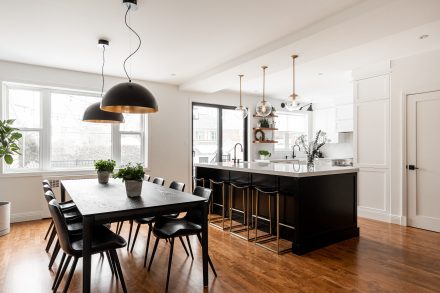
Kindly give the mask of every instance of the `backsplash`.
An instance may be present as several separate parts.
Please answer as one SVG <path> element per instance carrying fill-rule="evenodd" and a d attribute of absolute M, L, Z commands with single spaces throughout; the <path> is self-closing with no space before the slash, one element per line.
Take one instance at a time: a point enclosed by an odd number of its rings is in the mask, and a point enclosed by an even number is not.
<path fill-rule="evenodd" d="M 325 158 L 353 158 L 353 132 L 348 132 L 346 133 L 339 133 L 339 142 L 337 143 L 331 143 L 327 144 L 322 147 L 322 151 Z"/>

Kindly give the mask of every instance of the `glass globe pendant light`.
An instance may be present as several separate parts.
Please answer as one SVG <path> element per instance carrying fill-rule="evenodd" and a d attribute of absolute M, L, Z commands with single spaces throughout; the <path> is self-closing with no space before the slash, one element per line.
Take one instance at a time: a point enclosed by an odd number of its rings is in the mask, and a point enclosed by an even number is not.
<path fill-rule="evenodd" d="M 248 116 L 248 109 L 242 105 L 242 79 L 244 75 L 242 74 L 239 75 L 240 83 L 240 102 L 239 106 L 235 108 L 235 112 L 236 111 L 238 117 L 244 119 Z"/>
<path fill-rule="evenodd" d="M 298 104 L 296 100 L 297 96 L 297 95 L 295 92 L 295 59 L 299 56 L 294 54 L 294 55 L 290 56 L 292 57 L 292 93 L 290 96 L 290 101 L 286 103 L 285 104 L 285 108 L 290 111 L 296 110 L 298 108 Z"/>
<path fill-rule="evenodd" d="M 261 101 L 257 103 L 256 108 L 256 110 L 257 116 L 262 117 L 266 117 L 270 115 L 272 111 L 272 106 L 269 102 L 265 100 L 265 71 L 267 68 L 267 66 L 263 66 L 261 67 L 263 70 L 263 96 Z"/>
<path fill-rule="evenodd" d="M 124 123 L 124 117 L 121 113 L 117 113 L 107 112 L 100 109 L 100 102 L 96 102 L 87 107 L 83 115 L 82 121 L 86 122 L 101 123 Z M 108 40 L 100 39 L 98 42 L 98 47 L 102 47 L 103 51 L 102 54 L 102 58 L 101 75 L 102 79 L 101 94 L 102 99 L 104 88 L 104 83 L 105 81 L 104 76 L 105 54 L 106 47 L 110 45 Z"/>
<path fill-rule="evenodd" d="M 127 16 L 131 8 L 135 9 L 137 4 L 137 0 L 123 0 L 123 3 L 127 5 L 127 9 L 125 15 L 125 24 L 137 37 L 139 41 L 138 47 L 124 60 L 123 67 L 128 80 L 128 82 L 118 84 L 110 89 L 104 96 L 100 108 L 105 111 L 120 113 L 153 113 L 158 111 L 158 105 L 156 99 L 150 91 L 141 85 L 133 82 L 127 72 L 126 67 L 126 63 L 128 59 L 138 52 L 141 46 L 142 41 L 138 33 L 130 27 L 127 21 Z"/>

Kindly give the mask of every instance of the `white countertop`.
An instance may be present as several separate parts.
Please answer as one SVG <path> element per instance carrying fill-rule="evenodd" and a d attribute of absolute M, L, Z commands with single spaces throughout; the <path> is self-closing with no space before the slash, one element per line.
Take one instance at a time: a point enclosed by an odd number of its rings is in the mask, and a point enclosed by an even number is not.
<path fill-rule="evenodd" d="M 316 164 L 313 170 L 308 170 L 306 164 L 290 163 L 267 163 L 245 162 L 240 162 L 239 164 L 235 164 L 232 162 L 219 162 L 215 163 L 195 164 L 196 167 L 202 167 L 235 171 L 272 175 L 296 177 L 306 177 L 339 174 L 358 172 L 358 168 L 352 167 L 323 166 Z"/>

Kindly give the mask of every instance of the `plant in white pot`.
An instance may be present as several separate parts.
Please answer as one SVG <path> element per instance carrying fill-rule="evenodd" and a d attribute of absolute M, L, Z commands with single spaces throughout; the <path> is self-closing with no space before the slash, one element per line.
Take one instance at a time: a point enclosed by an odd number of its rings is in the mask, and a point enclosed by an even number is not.
<path fill-rule="evenodd" d="M 138 164 L 134 165 L 130 163 L 124 167 L 119 169 L 117 173 L 113 175 L 114 178 L 118 178 L 122 179 L 125 183 L 126 191 L 128 197 L 136 197 L 141 195 L 143 180 L 145 173 L 142 165 L 138 163 Z"/>
<path fill-rule="evenodd" d="M 265 150 L 259 150 L 258 152 L 260 156 L 260 159 L 263 160 L 267 160 L 271 155 L 271 153 L 269 151 Z"/>
<path fill-rule="evenodd" d="M 94 162 L 95 169 L 97 172 L 98 178 L 98 182 L 101 184 L 107 184 L 109 180 L 110 174 L 113 173 L 116 163 L 114 160 L 109 159 L 107 160 L 98 160 Z"/>
<path fill-rule="evenodd" d="M 13 155 L 20 155 L 20 148 L 18 144 L 22 136 L 23 135 L 17 131 L 20 130 L 12 126 L 15 120 L 9 119 L 11 120 L 0 120 L 0 161 L 3 160 L 6 164 L 11 165 L 13 162 Z M 10 233 L 10 217 L 11 203 L 4 201 L 0 201 L 0 236 Z"/>

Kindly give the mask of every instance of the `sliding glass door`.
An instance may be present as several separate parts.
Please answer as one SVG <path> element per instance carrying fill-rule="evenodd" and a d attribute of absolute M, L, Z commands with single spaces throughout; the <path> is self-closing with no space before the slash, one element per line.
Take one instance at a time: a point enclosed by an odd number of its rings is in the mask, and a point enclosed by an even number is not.
<path fill-rule="evenodd" d="M 226 162 L 232 160 L 234 156 L 234 147 L 237 142 L 244 146 L 242 150 L 238 145 L 237 150 L 236 157 L 242 161 L 247 160 L 247 118 L 243 120 L 236 115 L 234 107 L 219 105 L 193 103 L 192 108 L 192 150 L 193 164 L 198 163 Z"/>

